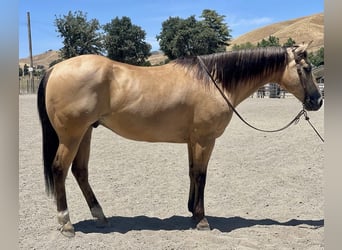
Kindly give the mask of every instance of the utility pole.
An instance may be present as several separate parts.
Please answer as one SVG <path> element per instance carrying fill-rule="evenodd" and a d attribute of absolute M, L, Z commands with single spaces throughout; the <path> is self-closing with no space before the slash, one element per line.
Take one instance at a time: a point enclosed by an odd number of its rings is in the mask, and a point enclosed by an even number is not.
<path fill-rule="evenodd" d="M 30 89 L 32 92 L 33 94 L 34 90 L 34 86 L 33 71 L 33 65 L 32 48 L 31 30 L 30 17 L 30 12 L 27 12 L 28 31 L 29 48 L 30 60 L 29 74 L 30 78 Z"/>

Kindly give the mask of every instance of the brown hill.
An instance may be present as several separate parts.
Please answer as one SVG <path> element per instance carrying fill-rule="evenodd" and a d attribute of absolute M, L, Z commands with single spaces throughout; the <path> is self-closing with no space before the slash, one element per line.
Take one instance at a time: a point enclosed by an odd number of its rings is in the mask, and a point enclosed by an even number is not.
<path fill-rule="evenodd" d="M 308 50 L 311 51 L 315 51 L 324 46 L 324 14 L 322 13 L 313 15 L 299 18 L 277 23 L 266 26 L 252 31 L 240 36 L 237 38 L 232 40 L 231 45 L 226 49 L 230 51 L 234 44 L 243 44 L 249 42 L 255 45 L 263 39 L 267 40 L 269 36 L 274 36 L 279 38 L 280 45 L 281 44 L 285 43 L 290 37 L 298 43 L 314 41 Z"/>
<path fill-rule="evenodd" d="M 51 50 L 44 52 L 44 53 L 33 56 L 33 66 L 42 65 L 46 68 L 48 68 L 51 62 L 55 61 L 55 60 L 59 59 L 59 53 L 58 51 Z M 22 68 L 24 64 L 30 65 L 30 59 L 28 58 L 24 58 L 19 60 L 19 64 Z"/>
<path fill-rule="evenodd" d="M 59 59 L 59 51 L 50 50 L 41 54 L 33 56 L 33 62 L 34 66 L 41 65 L 43 65 L 46 69 L 49 67 L 50 63 L 58 59 Z M 148 59 L 151 63 L 152 65 L 156 65 L 164 62 L 167 58 L 161 51 L 157 51 L 152 53 L 152 54 Z M 28 58 L 21 58 L 23 59 L 19 59 L 19 64 L 21 68 L 22 66 L 22 69 L 25 64 L 30 65 L 30 59 Z"/>

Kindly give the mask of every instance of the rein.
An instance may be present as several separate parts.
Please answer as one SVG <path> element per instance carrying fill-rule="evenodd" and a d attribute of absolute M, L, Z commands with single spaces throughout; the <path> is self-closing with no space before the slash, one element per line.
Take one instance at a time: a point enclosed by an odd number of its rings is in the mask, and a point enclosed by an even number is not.
<path fill-rule="evenodd" d="M 240 119 L 241 121 L 251 128 L 261 132 L 269 132 L 267 133 L 278 132 L 284 130 L 293 124 L 297 124 L 300 119 L 300 117 L 304 115 L 305 118 L 311 126 L 322 141 L 323 142 L 325 141 L 314 127 L 309 120 L 309 118 L 305 109 L 304 108 L 295 116 L 293 120 L 291 120 L 288 124 L 283 127 L 279 129 L 271 130 L 266 130 L 258 128 L 252 125 L 245 120 L 238 112 L 228 99 L 221 88 L 218 85 L 211 73 L 206 66 L 203 61 L 201 57 L 197 56 L 197 58 L 201 65 L 204 69 L 220 93 L 222 97 L 223 97 L 227 104 Z M 306 89 L 302 79 L 302 72 L 301 72 L 299 67 L 297 67 L 297 71 L 299 75 L 301 83 L 304 89 L 306 96 Z"/>

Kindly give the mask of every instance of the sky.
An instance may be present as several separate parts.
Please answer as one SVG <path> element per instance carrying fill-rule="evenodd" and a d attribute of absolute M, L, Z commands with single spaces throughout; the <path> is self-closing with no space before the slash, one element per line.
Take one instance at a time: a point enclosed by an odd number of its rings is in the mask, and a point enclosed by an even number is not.
<path fill-rule="evenodd" d="M 33 56 L 51 50 L 58 50 L 63 47 L 62 40 L 58 33 L 54 24 L 56 17 L 61 17 L 68 14 L 69 11 L 81 11 L 87 14 L 87 20 L 97 19 L 101 25 L 111 22 L 113 18 L 126 16 L 130 18 L 133 24 L 140 26 L 146 33 L 146 41 L 152 45 L 152 51 L 158 50 L 159 46 L 156 36 L 160 34 L 163 20 L 164 22 L 170 17 L 176 17 L 187 18 L 193 14 L 199 19 L 203 10 L 208 9 L 214 10 L 220 15 L 225 15 L 225 22 L 231 31 L 232 38 L 235 38 L 248 32 L 267 25 L 296 18 L 307 16 L 324 12 L 324 0 L 299 1 L 295 0 L 200 0 L 113 0 L 58 0 L 54 1 L 38 0 L 19 0 L 19 58 L 25 58 L 29 56 L 27 17 L 27 11 L 30 15 L 32 44 Z"/>

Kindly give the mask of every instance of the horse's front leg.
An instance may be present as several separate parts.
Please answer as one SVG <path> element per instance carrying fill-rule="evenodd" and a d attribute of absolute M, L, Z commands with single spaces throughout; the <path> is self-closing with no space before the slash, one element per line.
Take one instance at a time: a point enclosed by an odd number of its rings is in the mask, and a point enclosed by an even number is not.
<path fill-rule="evenodd" d="M 205 217 L 204 204 L 204 192 L 206 180 L 207 168 L 208 164 L 215 142 L 214 140 L 206 143 L 188 143 L 189 159 L 189 166 L 190 188 L 188 206 L 189 211 L 192 212 L 193 216 L 197 223 L 197 229 L 202 230 L 208 230 L 210 229 L 208 221 Z"/>

